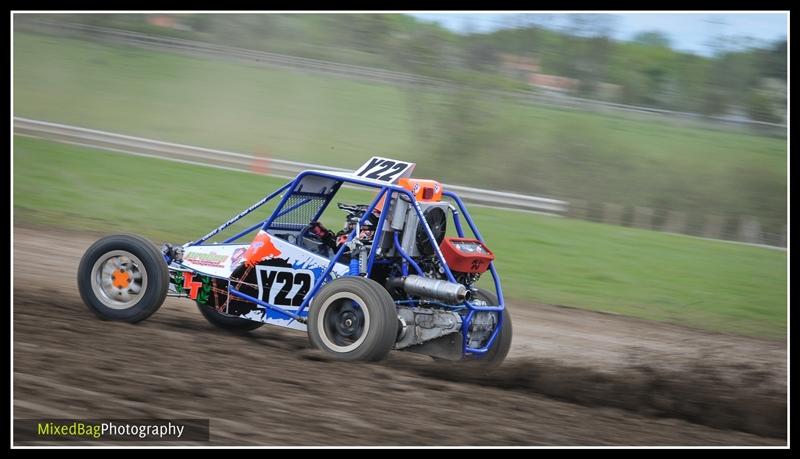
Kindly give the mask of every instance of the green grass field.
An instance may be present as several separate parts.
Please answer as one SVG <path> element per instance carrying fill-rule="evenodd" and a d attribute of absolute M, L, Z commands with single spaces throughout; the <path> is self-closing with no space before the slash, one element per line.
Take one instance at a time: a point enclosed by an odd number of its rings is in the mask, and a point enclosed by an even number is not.
<path fill-rule="evenodd" d="M 786 139 L 754 135 L 746 132 L 724 131 L 678 126 L 655 119 L 636 120 L 601 114 L 552 109 L 498 100 L 478 100 L 464 123 L 448 117 L 454 101 L 436 92 L 338 78 L 324 75 L 173 54 L 137 48 L 16 32 L 14 36 L 14 115 L 190 144 L 336 166 L 355 167 L 374 154 L 416 161 L 418 174 L 434 176 L 445 182 L 571 198 L 694 212 L 698 215 L 754 215 L 772 232 L 781 232 L 786 218 Z"/>
<path fill-rule="evenodd" d="M 785 252 L 518 212 L 476 207 L 470 209 L 487 243 L 496 253 L 506 296 L 520 303 L 535 301 L 597 310 L 721 331 L 771 338 L 785 338 L 787 322 L 787 256 Z M 281 184 L 286 180 L 158 160 L 123 155 L 20 137 L 14 139 L 14 224 L 50 226 L 101 232 L 131 231 L 145 235 L 156 241 L 185 242 L 209 231 Z M 343 190 L 339 201 L 365 202 L 371 195 L 353 190 Z M 330 209 L 324 221 L 329 227 L 338 229 L 344 218 L 337 209 Z"/>

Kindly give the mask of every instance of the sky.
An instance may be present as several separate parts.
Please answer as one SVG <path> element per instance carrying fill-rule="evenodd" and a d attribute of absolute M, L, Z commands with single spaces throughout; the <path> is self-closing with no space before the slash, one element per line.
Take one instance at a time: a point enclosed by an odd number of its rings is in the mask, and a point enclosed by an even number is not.
<path fill-rule="evenodd" d="M 787 13 L 610 13 L 601 15 L 613 26 L 613 37 L 618 40 L 629 40 L 639 32 L 657 30 L 663 32 L 670 38 L 673 48 L 698 54 L 707 55 L 712 54 L 712 40 L 718 36 L 735 37 L 751 37 L 757 40 L 770 41 L 787 38 Z M 411 15 L 421 20 L 435 21 L 452 30 L 462 32 L 471 29 L 475 31 L 489 31 L 499 28 L 507 27 L 516 18 L 520 17 L 519 13 L 496 13 L 492 14 L 476 13 L 420 13 Z M 560 13 L 532 13 L 528 16 L 536 23 L 554 29 L 562 29 L 570 25 L 572 14 Z"/>

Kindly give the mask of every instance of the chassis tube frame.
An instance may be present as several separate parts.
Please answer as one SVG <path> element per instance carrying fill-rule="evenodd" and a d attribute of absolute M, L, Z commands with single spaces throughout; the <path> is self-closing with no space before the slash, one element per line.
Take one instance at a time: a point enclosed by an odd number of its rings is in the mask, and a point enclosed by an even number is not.
<path fill-rule="evenodd" d="M 300 205 L 295 205 L 288 209 L 282 209 L 291 195 L 295 194 L 295 189 L 307 175 L 331 179 L 337 182 L 328 193 L 324 206 L 317 212 L 316 219 L 329 204 L 335 191 L 344 183 L 380 189 L 378 194 L 360 220 L 359 227 L 370 216 L 381 199 L 386 197 L 388 203 L 394 194 L 405 196 L 411 204 L 434 250 L 434 254 L 443 267 L 448 281 L 457 282 L 439 247 L 415 197 L 409 190 L 394 184 L 383 184 L 351 177 L 345 177 L 320 171 L 303 171 L 290 181 L 196 241 L 190 242 L 187 246 L 200 245 L 281 193 L 285 192 L 275 209 L 268 218 L 224 241 L 231 242 L 251 232 L 260 226 L 267 232 L 273 221 Z M 464 337 L 463 349 L 465 354 L 485 354 L 492 346 L 502 327 L 502 312 L 505 307 L 503 294 L 498 274 L 493 262 L 489 265 L 498 299 L 498 305 L 477 306 L 468 301 L 463 304 L 469 310 L 462 324 L 462 330 Z M 308 307 L 311 300 L 316 294 L 344 253 L 344 243 L 328 264 L 325 271 L 319 278 L 295 313 L 286 310 L 245 294 L 229 286 L 229 294 L 251 301 L 301 322 L 305 320 L 300 314 Z M 477 312 L 498 312 L 498 324 L 484 347 L 474 349 L 468 345 L 467 336 L 472 320 Z M 483 242 L 483 238 L 474 223 L 462 200 L 455 193 L 445 190 L 443 195 L 455 201 L 459 209 L 451 208 L 458 236 L 463 237 L 464 233 L 458 213 L 459 210 L 477 239 Z M 370 248 L 367 267 L 365 267 L 366 275 L 371 276 L 379 247 L 374 242 Z M 386 221 L 385 212 L 382 211 L 374 234 L 381 234 Z M 400 251 L 404 267 L 408 262 L 408 255 Z M 354 229 L 348 236 L 347 243 L 357 236 Z M 410 259 L 415 270 L 420 271 L 419 266 Z M 303 193 L 297 189 L 298 194 Z"/>

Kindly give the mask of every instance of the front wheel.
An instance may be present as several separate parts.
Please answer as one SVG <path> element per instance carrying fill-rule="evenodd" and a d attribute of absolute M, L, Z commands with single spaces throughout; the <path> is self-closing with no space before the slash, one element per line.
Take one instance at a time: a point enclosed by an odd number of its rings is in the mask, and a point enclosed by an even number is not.
<path fill-rule="evenodd" d="M 388 292 L 379 284 L 371 279 L 353 276 L 339 278 L 327 283 L 318 293 L 309 309 L 308 332 L 309 338 L 313 346 L 323 350 L 341 360 L 349 360 L 376 361 L 385 358 L 393 347 L 397 334 L 398 319 L 394 302 Z"/>
<path fill-rule="evenodd" d="M 78 290 L 84 302 L 90 310 L 102 319 L 134 323 L 145 319 L 154 313 L 162 305 L 167 293 L 169 282 L 168 269 L 162 254 L 151 242 L 139 236 L 126 234 L 108 236 L 99 240 L 87 249 L 78 267 Z"/>
<path fill-rule="evenodd" d="M 510 349 L 512 337 L 512 324 L 510 312 L 506 306 L 503 311 L 502 327 L 497 336 L 492 346 L 485 354 L 468 356 L 459 361 L 447 361 L 434 359 L 443 363 L 450 363 L 461 368 L 473 370 L 480 372 L 488 372 L 495 369 L 501 365 L 505 359 Z M 498 299 L 493 293 L 479 288 L 472 297 L 476 300 L 480 300 L 489 305 L 498 305 Z"/>

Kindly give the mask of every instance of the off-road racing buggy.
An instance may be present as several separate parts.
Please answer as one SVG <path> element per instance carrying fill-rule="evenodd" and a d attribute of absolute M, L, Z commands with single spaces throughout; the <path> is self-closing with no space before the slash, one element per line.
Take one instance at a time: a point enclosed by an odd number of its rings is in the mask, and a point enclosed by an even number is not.
<path fill-rule="evenodd" d="M 425 354 L 441 361 L 459 361 L 482 368 L 492 368 L 502 363 L 510 347 L 512 330 L 492 252 L 488 249 L 461 199 L 436 181 L 409 178 L 415 164 L 375 156 L 354 172 L 308 170 L 196 241 L 178 245 L 165 244 L 159 249 L 141 236 L 113 235 L 100 239 L 87 249 L 78 269 L 78 290 L 89 309 L 103 319 L 133 322 L 144 320 L 159 308 L 167 296 L 194 299 L 203 316 L 212 324 L 227 330 L 248 331 L 268 324 L 306 331 L 313 346 L 343 360 L 381 360 L 393 349 Z M 369 205 L 338 204 L 347 213 L 345 228 L 337 235 L 323 227 L 319 218 L 343 185 L 377 189 L 377 194 Z M 280 199 L 270 216 L 219 243 L 206 242 L 272 199 Z M 478 278 L 489 270 L 496 293 L 477 287 Z M 249 244 L 235 242 L 258 230 Z M 452 222 L 456 236 L 447 236 L 448 221 Z M 465 235 L 462 216 L 474 236 Z"/>

